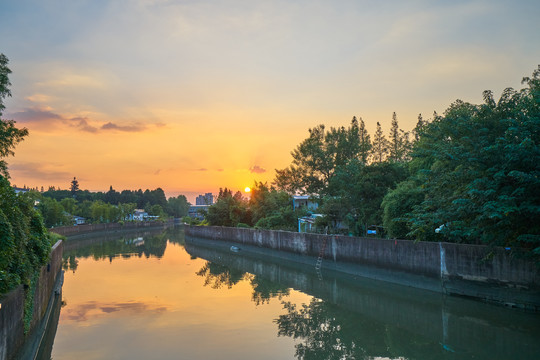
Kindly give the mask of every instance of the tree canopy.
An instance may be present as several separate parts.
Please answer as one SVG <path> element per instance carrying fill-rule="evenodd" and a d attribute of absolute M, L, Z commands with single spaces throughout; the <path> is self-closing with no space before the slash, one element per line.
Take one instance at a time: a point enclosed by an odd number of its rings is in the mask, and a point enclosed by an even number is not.
<path fill-rule="evenodd" d="M 392 230 L 392 223 L 400 223 L 401 230 L 391 231 L 392 235 L 403 235 L 406 231 L 408 238 L 424 240 L 438 240 L 517 247 L 540 252 L 540 65 L 531 76 L 523 79 L 526 88 L 519 91 L 509 88 L 504 90 L 499 100 L 495 101 L 492 91 L 484 91 L 484 104 L 476 105 L 457 100 L 440 116 L 436 116 L 431 123 L 422 125 L 418 132 L 419 137 L 410 155 L 412 160 L 409 164 L 411 176 L 395 190 L 389 193 L 385 200 L 385 225 Z"/>
<path fill-rule="evenodd" d="M 15 120 L 8 120 L 1 118 L 4 108 L 5 110 L 4 99 L 12 95 L 9 88 L 11 84 L 9 80 L 9 75 L 11 71 L 8 66 L 8 60 L 6 56 L 0 53 L 0 175 L 9 178 L 9 174 L 7 170 L 7 165 L 4 159 L 6 157 L 14 155 L 14 147 L 28 135 L 28 130 L 25 128 L 20 129 L 15 126 Z"/>
<path fill-rule="evenodd" d="M 9 175 L 6 162 L 4 158 L 13 154 L 14 147 L 29 133 L 26 129 L 19 129 L 15 127 L 15 121 L 0 119 L 0 294 L 7 292 L 19 284 L 23 283 L 29 285 L 33 275 L 48 259 L 51 247 L 51 243 L 40 214 L 35 210 L 33 201 L 25 195 L 16 195 L 8 179 Z M 0 117 L 4 108 L 3 98 L 10 96 L 9 83 L 10 70 L 7 65 L 9 60 L 4 55 L 0 53 Z"/>
<path fill-rule="evenodd" d="M 323 195 L 338 167 L 347 165 L 353 159 L 366 163 L 372 145 L 362 118 L 359 122 L 354 116 L 348 128 L 343 127 L 337 128 L 331 127 L 328 131 L 325 126 L 321 125 L 309 130 L 309 137 L 300 143 L 291 153 L 293 160 L 290 166 L 281 170 L 276 170 L 275 183 L 278 189 L 291 193 L 299 193 L 315 195 Z"/>

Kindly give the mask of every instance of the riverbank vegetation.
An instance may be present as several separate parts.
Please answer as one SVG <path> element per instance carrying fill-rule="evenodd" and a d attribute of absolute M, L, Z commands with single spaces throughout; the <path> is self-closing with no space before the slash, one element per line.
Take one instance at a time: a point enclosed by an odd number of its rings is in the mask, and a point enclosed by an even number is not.
<path fill-rule="evenodd" d="M 291 152 L 293 160 L 290 166 L 276 171 L 274 185 L 256 184 L 250 200 L 226 190 L 220 192 L 217 203 L 210 208 L 207 219 L 211 225 L 236 226 L 245 224 L 262 228 L 293 229 L 298 215 L 292 207 L 292 196 L 296 194 L 308 195 L 319 204 L 317 224 L 328 231 L 364 236 L 371 225 L 383 228 L 387 237 L 429 241 L 443 241 L 507 247 L 540 256 L 540 65 L 531 76 L 523 79 L 524 88 L 518 91 L 507 87 L 497 101 L 491 91 L 484 91 L 484 103 L 478 105 L 457 100 L 441 115 L 434 113 L 430 120 L 419 115 L 416 127 L 409 134 L 399 128 L 397 114 L 393 113 L 391 130 L 386 138 L 379 122 L 373 137 L 367 132 L 362 118 L 353 117 L 349 127 L 330 128 L 320 125 L 308 130 L 310 135 Z"/>
<path fill-rule="evenodd" d="M 107 223 L 123 221 L 129 221 L 136 209 L 144 210 L 148 215 L 162 219 L 173 217 L 179 218 L 187 215 L 189 208 L 189 204 L 185 196 L 181 195 L 167 199 L 163 190 L 159 188 L 152 190 L 124 190 L 119 192 L 110 187 L 109 192 L 91 192 L 87 190 L 79 190 L 78 180 L 74 179 L 71 184 L 71 190 L 62 190 L 51 188 L 41 193 L 34 190 L 29 191 L 27 196 L 31 197 L 39 203 L 38 208 L 42 214 L 47 227 L 74 225 L 73 216 L 83 217 L 87 223 Z"/>
<path fill-rule="evenodd" d="M 43 223 L 40 213 L 34 209 L 34 205 L 28 197 L 16 195 L 9 181 L 9 174 L 5 158 L 14 154 L 14 147 L 28 135 L 28 130 L 24 128 L 20 129 L 16 127 L 14 121 L 3 119 L 2 115 L 4 108 L 4 99 L 10 95 L 10 89 L 8 59 L 0 53 L 0 294 L 6 293 L 20 284 L 24 284 L 28 290 L 34 275 L 42 265 L 46 263 L 51 250 L 51 239 Z"/>

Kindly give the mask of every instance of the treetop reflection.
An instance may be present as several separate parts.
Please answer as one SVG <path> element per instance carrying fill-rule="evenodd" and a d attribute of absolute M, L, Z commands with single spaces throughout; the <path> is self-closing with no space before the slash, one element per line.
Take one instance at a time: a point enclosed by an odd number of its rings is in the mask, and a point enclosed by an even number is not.
<path fill-rule="evenodd" d="M 184 244 L 184 239 L 183 234 L 173 229 L 167 229 L 158 233 L 136 233 L 117 236 L 112 237 L 102 236 L 92 238 L 75 240 L 69 240 L 64 251 L 63 269 L 75 272 L 78 266 L 78 259 L 92 258 L 96 260 L 109 259 L 110 263 L 116 258 L 129 258 L 133 256 L 150 258 L 155 257 L 159 259 L 163 257 L 168 241 L 173 243 Z"/>
<path fill-rule="evenodd" d="M 283 296 L 289 296 L 289 289 L 278 284 L 255 275 L 212 262 L 208 261 L 196 274 L 205 278 L 204 286 L 210 286 L 214 289 L 218 289 L 225 287 L 229 289 L 243 280 L 248 281 L 253 289 L 252 300 L 257 305 L 269 303 L 270 299 L 276 297 L 281 300 Z"/>

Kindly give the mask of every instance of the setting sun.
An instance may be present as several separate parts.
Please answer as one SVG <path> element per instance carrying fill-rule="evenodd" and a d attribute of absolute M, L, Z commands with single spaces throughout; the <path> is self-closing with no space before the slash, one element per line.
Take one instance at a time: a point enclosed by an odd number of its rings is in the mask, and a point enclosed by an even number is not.
<path fill-rule="evenodd" d="M 244 191 L 247 193 L 249 193 L 251 191 L 250 187 L 245 187 Z"/>

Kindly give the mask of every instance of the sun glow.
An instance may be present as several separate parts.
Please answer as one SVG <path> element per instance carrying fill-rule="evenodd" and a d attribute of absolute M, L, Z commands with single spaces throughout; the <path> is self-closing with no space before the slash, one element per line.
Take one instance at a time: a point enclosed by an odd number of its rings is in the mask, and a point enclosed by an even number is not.
<path fill-rule="evenodd" d="M 244 191 L 247 193 L 251 192 L 251 191 L 250 187 L 245 187 Z"/>

